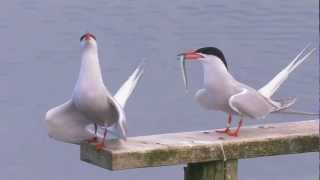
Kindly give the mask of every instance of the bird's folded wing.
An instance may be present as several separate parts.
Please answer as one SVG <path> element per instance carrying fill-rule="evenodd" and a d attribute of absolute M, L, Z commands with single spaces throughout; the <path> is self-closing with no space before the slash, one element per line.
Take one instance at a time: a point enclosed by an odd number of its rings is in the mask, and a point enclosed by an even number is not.
<path fill-rule="evenodd" d="M 70 100 L 65 103 L 50 110 L 46 113 L 46 122 L 49 136 L 57 140 L 65 142 L 77 144 L 83 142 L 81 141 L 87 140 L 93 137 L 93 134 L 92 134 L 86 130 L 86 126 L 91 123 L 82 113 L 77 110 L 71 100 Z"/>
<path fill-rule="evenodd" d="M 123 84 L 119 89 L 114 96 L 114 99 L 118 102 L 120 106 L 124 108 L 127 101 L 130 96 L 134 90 L 136 86 L 144 71 L 144 62 L 141 62 L 135 70 L 131 75 Z"/>
<path fill-rule="evenodd" d="M 118 119 L 116 123 L 107 129 L 110 131 L 116 136 L 118 137 L 126 140 L 127 136 L 127 129 L 126 116 L 124 111 L 121 105 L 112 97 L 109 97 L 113 100 L 111 101 L 117 111 L 118 117 Z"/>
<path fill-rule="evenodd" d="M 228 103 L 231 109 L 238 113 L 238 114 L 242 116 L 246 116 L 252 118 L 261 118 L 272 112 L 275 107 L 270 103 L 262 96 L 257 92 L 252 90 L 250 90 L 243 88 L 241 92 L 234 95 L 229 98 Z"/>
<path fill-rule="evenodd" d="M 312 54 L 315 50 L 316 49 L 313 49 L 303 57 L 301 59 L 300 57 L 309 46 L 308 44 L 294 59 L 290 64 L 283 69 L 270 81 L 264 86 L 258 90 L 260 94 L 261 94 L 266 97 L 269 98 L 274 94 L 281 85 L 288 77 L 291 72 L 295 69 Z"/>

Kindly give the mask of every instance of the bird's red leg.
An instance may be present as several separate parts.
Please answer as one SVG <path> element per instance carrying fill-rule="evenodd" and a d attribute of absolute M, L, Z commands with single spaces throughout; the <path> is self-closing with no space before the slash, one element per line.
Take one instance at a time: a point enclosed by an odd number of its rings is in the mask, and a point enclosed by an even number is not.
<path fill-rule="evenodd" d="M 237 136 L 239 135 L 240 129 L 243 124 L 243 121 L 242 116 L 241 118 L 238 125 L 237 129 L 233 132 L 229 131 L 226 133 L 230 136 L 238 137 Z"/>
<path fill-rule="evenodd" d="M 232 123 L 232 116 L 230 112 L 229 114 L 226 128 L 223 130 L 216 130 L 217 133 L 226 133 L 230 131 L 231 121 Z"/>
<path fill-rule="evenodd" d="M 104 135 L 101 143 L 97 144 L 96 145 L 96 149 L 99 150 L 103 149 L 106 145 L 105 141 L 107 133 L 107 128 L 105 127 Z"/>
<path fill-rule="evenodd" d="M 96 123 L 94 123 L 94 129 L 95 137 L 93 137 L 93 138 L 88 140 L 88 143 L 94 143 L 98 141 L 97 134 L 97 130 L 98 128 Z"/>

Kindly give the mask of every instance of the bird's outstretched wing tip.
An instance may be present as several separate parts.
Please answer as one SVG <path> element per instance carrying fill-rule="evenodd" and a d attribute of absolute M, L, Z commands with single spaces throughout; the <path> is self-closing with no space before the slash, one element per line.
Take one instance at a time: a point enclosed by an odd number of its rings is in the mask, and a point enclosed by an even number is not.
<path fill-rule="evenodd" d="M 284 68 L 271 80 L 268 83 L 258 90 L 262 95 L 269 98 L 270 97 L 274 94 L 281 85 L 288 77 L 291 72 L 292 72 L 309 57 L 315 52 L 316 48 L 312 48 L 309 52 L 306 53 L 306 50 L 311 46 L 311 42 L 310 42 L 303 48 L 289 64 Z M 306 54 L 302 57 L 300 57 L 304 54 Z"/>
<path fill-rule="evenodd" d="M 305 47 L 304 49 L 306 49 L 311 46 L 312 43 L 310 42 L 308 42 Z"/>
<path fill-rule="evenodd" d="M 138 70 L 138 71 L 143 73 L 145 65 L 147 64 L 147 61 L 144 57 L 140 62 L 137 68 Z"/>
<path fill-rule="evenodd" d="M 142 59 L 140 63 L 138 65 L 135 70 L 132 74 L 129 79 L 131 79 L 136 80 L 140 78 L 144 71 L 144 67 L 146 63 L 145 60 L 146 59 Z"/>

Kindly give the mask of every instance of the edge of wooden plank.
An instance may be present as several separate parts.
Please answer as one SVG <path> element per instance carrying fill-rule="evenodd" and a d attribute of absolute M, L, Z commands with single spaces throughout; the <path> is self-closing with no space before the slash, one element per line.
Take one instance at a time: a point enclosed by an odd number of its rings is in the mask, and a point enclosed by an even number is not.
<path fill-rule="evenodd" d="M 133 144 L 134 150 L 127 148 L 121 148 L 121 141 L 112 140 L 107 143 L 111 146 L 103 151 L 97 151 L 94 145 L 90 144 L 81 144 L 81 160 L 85 161 L 104 168 L 112 170 L 120 170 L 134 168 L 150 167 L 172 165 L 191 163 L 220 160 L 227 159 L 241 159 L 265 156 L 299 153 L 319 151 L 319 120 L 305 121 L 273 124 L 264 126 L 268 128 L 261 128 L 259 126 L 246 127 L 244 131 L 248 131 L 248 137 L 236 138 L 227 138 L 224 140 L 212 140 L 207 143 L 189 144 L 178 144 L 189 138 L 197 139 L 200 133 L 202 134 L 208 131 L 200 131 L 144 136 L 130 138 L 122 144 L 127 145 Z M 177 144 L 161 144 L 153 141 L 163 137 L 164 141 L 174 137 L 179 137 L 183 137 L 179 143 L 179 138 L 174 140 Z M 250 132 L 261 131 L 262 135 L 259 132 L 259 137 L 250 137 Z M 283 131 L 283 127 L 287 127 L 291 131 L 287 134 L 284 132 L 280 133 L 277 131 Z M 268 136 L 263 136 L 264 132 Z M 267 127 L 275 127 L 270 129 Z M 199 138 L 203 139 L 204 137 Z"/>

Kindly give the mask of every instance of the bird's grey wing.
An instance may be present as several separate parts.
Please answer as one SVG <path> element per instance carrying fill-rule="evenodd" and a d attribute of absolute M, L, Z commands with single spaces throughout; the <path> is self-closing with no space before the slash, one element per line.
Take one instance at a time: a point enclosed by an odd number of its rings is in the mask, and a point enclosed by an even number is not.
<path fill-rule="evenodd" d="M 120 106 L 124 108 L 127 101 L 130 96 L 134 90 L 144 71 L 144 61 L 142 61 L 135 70 L 130 76 L 123 84 L 119 89 L 114 96 L 114 99 L 118 102 Z"/>
<path fill-rule="evenodd" d="M 258 92 L 253 89 L 245 88 L 242 87 L 240 92 L 234 95 L 229 98 L 228 103 L 231 109 L 238 113 L 238 114 L 242 116 L 246 116 L 252 118 L 262 118 L 274 110 L 275 107 L 264 97 L 258 93 Z"/>
<path fill-rule="evenodd" d="M 292 71 L 293 71 L 303 62 L 314 52 L 315 52 L 316 49 L 314 48 L 308 53 L 303 57 L 301 59 L 300 57 L 309 46 L 308 44 L 294 59 L 292 62 L 283 69 L 271 80 L 264 86 L 258 90 L 260 94 L 268 98 L 270 98 L 277 90 L 281 85 L 288 77 Z"/>
<path fill-rule="evenodd" d="M 117 111 L 118 115 L 118 121 L 110 127 L 108 129 L 112 134 L 121 138 L 126 139 L 127 135 L 127 126 L 125 113 L 123 109 L 128 99 L 134 90 L 144 71 L 144 61 L 142 61 L 135 70 L 119 89 L 114 96 L 115 97 L 109 97 L 112 101 L 112 103 Z"/>
<path fill-rule="evenodd" d="M 71 100 L 70 100 L 65 103 L 59 106 L 55 107 L 51 109 L 46 113 L 45 122 L 47 126 L 49 136 L 57 140 L 69 143 L 78 144 L 85 140 L 91 139 L 94 135 L 87 131 L 86 127 L 91 123 L 82 113 L 78 111 Z"/>
<path fill-rule="evenodd" d="M 114 135 L 123 139 L 126 140 L 127 136 L 127 130 L 126 115 L 121 105 L 111 96 L 108 98 L 110 99 L 112 104 L 115 108 L 117 112 L 118 119 L 117 120 L 112 126 L 108 128 L 108 131 L 111 131 Z"/>

